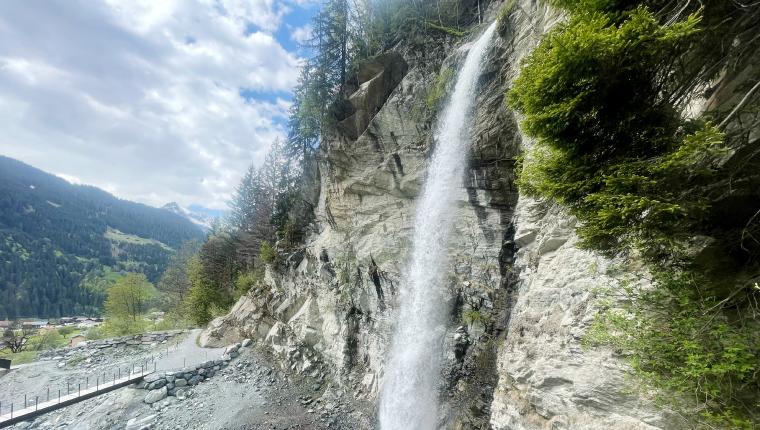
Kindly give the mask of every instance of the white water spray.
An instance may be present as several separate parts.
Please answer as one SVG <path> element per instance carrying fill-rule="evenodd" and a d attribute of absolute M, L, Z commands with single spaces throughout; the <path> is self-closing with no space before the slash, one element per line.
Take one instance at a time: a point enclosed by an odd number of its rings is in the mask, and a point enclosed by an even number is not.
<path fill-rule="evenodd" d="M 447 251 L 449 233 L 453 222 L 455 198 L 463 176 L 470 144 L 472 108 L 483 57 L 496 27 L 494 22 L 471 47 L 460 72 L 452 95 L 440 116 L 435 138 L 435 146 L 422 192 L 417 204 L 411 261 L 404 280 L 406 284 L 401 292 L 399 314 L 386 368 L 380 400 L 379 417 L 381 430 L 430 430 L 436 428 L 438 411 L 437 390 L 441 367 L 442 346 L 450 300 L 444 281 L 444 271 L 447 266 Z"/>

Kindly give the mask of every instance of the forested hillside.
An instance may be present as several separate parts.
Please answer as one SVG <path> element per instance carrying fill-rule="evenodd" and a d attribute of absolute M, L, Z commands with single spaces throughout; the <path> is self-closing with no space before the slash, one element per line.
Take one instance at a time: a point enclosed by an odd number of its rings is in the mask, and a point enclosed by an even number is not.
<path fill-rule="evenodd" d="M 112 273 L 124 270 L 142 272 L 152 281 L 157 281 L 173 252 L 185 241 L 202 238 L 203 232 L 188 220 L 171 212 L 119 199 L 95 187 L 76 185 L 7 157 L 0 157 L 0 319 L 25 316 L 52 317 L 64 315 L 97 313 L 103 300 L 102 279 L 108 279 Z M 89 282 L 80 285 L 85 276 Z"/>

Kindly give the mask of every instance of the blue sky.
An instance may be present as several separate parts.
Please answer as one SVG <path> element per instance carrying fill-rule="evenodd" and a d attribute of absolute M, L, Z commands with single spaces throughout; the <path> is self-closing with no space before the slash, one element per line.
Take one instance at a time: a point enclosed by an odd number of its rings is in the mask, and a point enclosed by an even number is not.
<path fill-rule="evenodd" d="M 248 164 L 261 162 L 272 140 L 286 136 L 285 126 L 292 93 L 305 53 L 298 44 L 309 36 L 309 23 L 318 6 L 317 0 L 31 0 L 0 2 L 0 130 L 0 154 L 10 156 L 74 182 L 95 185 L 124 198 L 158 206 L 173 200 L 184 206 L 197 205 L 222 210 Z"/>

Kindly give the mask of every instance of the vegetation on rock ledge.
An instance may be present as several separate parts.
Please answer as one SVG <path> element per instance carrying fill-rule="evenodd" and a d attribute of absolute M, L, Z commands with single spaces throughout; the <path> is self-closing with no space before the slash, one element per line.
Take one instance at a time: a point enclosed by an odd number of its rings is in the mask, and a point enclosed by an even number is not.
<path fill-rule="evenodd" d="M 760 242 L 751 234 L 758 229 L 758 151 L 750 152 L 749 130 L 760 126 L 757 115 L 717 127 L 711 120 L 725 114 L 714 110 L 697 119 L 687 119 L 683 113 L 690 98 L 703 88 L 715 91 L 713 79 L 721 72 L 730 77 L 755 70 L 747 65 L 759 46 L 753 31 L 760 19 L 760 5 L 742 5 L 736 2 L 706 1 L 701 8 L 686 2 L 602 0 L 552 1 L 569 12 L 569 19 L 550 32 L 526 61 L 507 98 L 511 106 L 525 115 L 522 128 L 537 141 L 525 156 L 519 182 L 522 193 L 551 199 L 566 206 L 581 221 L 578 232 L 584 246 L 612 255 L 623 254 L 648 261 L 655 289 L 642 289 L 637 282 L 625 283 L 614 295 L 628 299 L 621 310 L 620 300 L 610 301 L 610 308 L 601 313 L 587 340 L 613 344 L 631 356 L 634 368 L 645 380 L 666 391 L 692 396 L 706 420 L 733 428 L 754 428 L 760 421 L 758 410 L 760 395 L 760 291 L 755 286 L 759 275 Z M 757 97 L 741 107 L 746 112 L 757 112 Z"/>

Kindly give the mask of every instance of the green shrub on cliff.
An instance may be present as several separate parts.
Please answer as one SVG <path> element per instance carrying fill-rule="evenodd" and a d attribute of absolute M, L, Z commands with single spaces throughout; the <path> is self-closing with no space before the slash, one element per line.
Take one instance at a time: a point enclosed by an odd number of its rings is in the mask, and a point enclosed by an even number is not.
<path fill-rule="evenodd" d="M 452 68 L 443 68 L 426 90 L 426 96 L 425 100 L 428 110 L 435 112 L 439 107 L 446 93 L 447 88 L 451 82 L 454 74 Z"/>
<path fill-rule="evenodd" d="M 687 120 L 681 117 L 685 99 L 716 72 L 709 67 L 715 58 L 733 58 L 719 41 L 741 31 L 724 13 L 726 6 L 716 1 L 705 2 L 705 7 L 686 13 L 688 5 L 663 12 L 664 2 L 611 0 L 551 1 L 571 13 L 567 22 L 552 29 L 528 58 L 508 95 L 509 105 L 524 114 L 523 131 L 537 139 L 522 161 L 518 181 L 521 192 L 559 202 L 580 220 L 578 231 L 583 246 L 612 254 L 631 254 L 648 261 L 656 288 L 644 290 L 631 283 L 613 294 L 625 294 L 624 306 L 601 312 L 588 340 L 592 343 L 610 343 L 625 351 L 641 378 L 666 392 L 696 401 L 703 417 L 731 428 L 750 428 L 758 422 L 757 404 L 760 392 L 760 342 L 756 303 L 760 292 L 752 288 L 751 278 L 758 275 L 758 263 L 750 253 L 736 253 L 745 219 L 733 227 L 715 224 L 714 191 L 728 175 L 722 166 L 733 150 L 723 130 L 705 120 Z M 717 237 L 711 248 L 730 262 L 719 270 L 694 257 L 692 241 L 698 235 Z M 722 46 L 710 53 L 705 47 Z"/>

